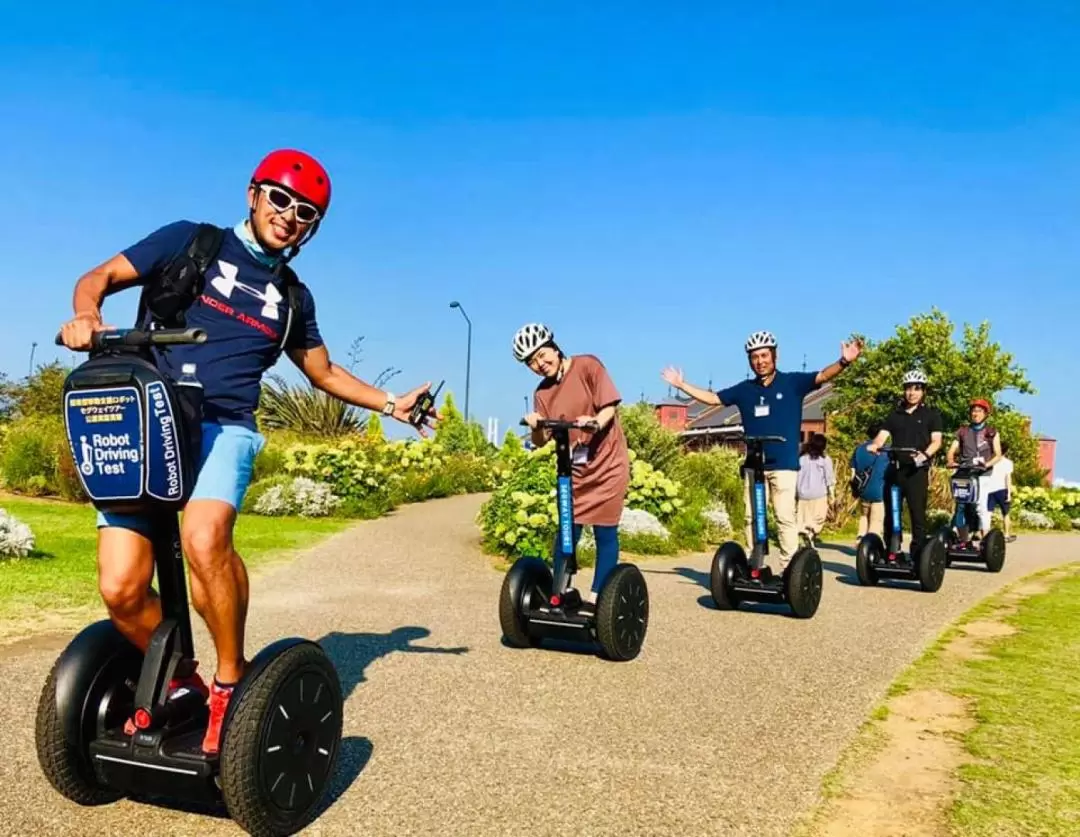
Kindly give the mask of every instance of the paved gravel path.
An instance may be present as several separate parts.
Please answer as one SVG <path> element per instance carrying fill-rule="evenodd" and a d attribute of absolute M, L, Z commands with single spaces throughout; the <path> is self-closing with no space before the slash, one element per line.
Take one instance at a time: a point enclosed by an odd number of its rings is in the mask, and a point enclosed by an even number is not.
<path fill-rule="evenodd" d="M 812 621 L 797 621 L 766 605 L 729 614 L 713 610 L 707 589 L 708 554 L 643 564 L 651 596 L 650 629 L 642 655 L 631 663 L 613 664 L 585 654 L 503 647 L 496 611 L 501 577 L 478 549 L 474 497 L 460 497 L 407 508 L 334 537 L 293 562 L 252 581 L 251 649 L 282 635 L 300 633 L 320 639 L 338 666 L 347 697 L 342 758 L 330 806 L 305 835 L 667 835 L 783 835 L 816 798 L 821 779 L 890 682 L 953 618 L 1007 582 L 1044 567 L 1080 558 L 1080 537 L 1027 536 L 1013 544 L 1003 573 L 951 569 L 939 594 L 925 594 L 906 581 L 868 590 L 857 587 L 850 550 L 825 549 L 826 580 L 821 609 Z M 66 636 L 51 636 L 0 650 L 4 687 L 0 692 L 0 834 L 111 835 L 127 834 L 238 835 L 240 830 L 227 819 L 126 802 L 98 809 L 81 809 L 54 794 L 39 772 L 33 749 L 33 715 L 39 689 Z M 206 648 L 206 635 L 199 626 L 196 647 Z"/>

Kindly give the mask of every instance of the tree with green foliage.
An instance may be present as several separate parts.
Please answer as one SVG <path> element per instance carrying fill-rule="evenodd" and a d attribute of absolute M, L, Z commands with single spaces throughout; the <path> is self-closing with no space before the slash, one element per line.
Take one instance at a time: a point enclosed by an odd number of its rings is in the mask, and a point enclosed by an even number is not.
<path fill-rule="evenodd" d="M 827 403 L 832 450 L 848 453 L 865 439 L 869 424 L 883 420 L 896 405 L 902 393 L 901 379 L 909 369 L 921 369 L 928 377 L 927 403 L 941 411 L 945 430 L 944 451 L 960 426 L 969 422 L 969 400 L 980 396 L 995 405 L 989 422 L 998 429 L 1016 466 L 1013 480 L 1020 484 L 1039 483 L 1043 473 L 1037 466 L 1038 441 L 1030 434 L 1029 419 L 1003 398 L 1008 391 L 1032 395 L 1035 391 L 1024 370 L 1017 366 L 1013 356 L 990 338 L 990 323 L 963 326 L 961 340 L 954 340 L 955 325 L 937 308 L 917 316 L 896 328 L 896 333 L 878 344 L 856 335 L 864 344 L 863 356 L 844 374 L 835 379 L 832 396 Z"/>
<path fill-rule="evenodd" d="M 63 385 L 71 369 L 56 361 L 39 366 L 32 375 L 18 383 L 0 380 L 0 412 L 11 417 L 39 417 L 48 416 L 61 417 L 62 411 Z"/>
<path fill-rule="evenodd" d="M 435 439 L 447 453 L 470 453 L 485 455 L 494 451 L 494 447 L 488 442 L 482 426 L 476 422 L 466 422 L 464 416 L 457 408 L 451 393 L 447 392 L 443 405 L 439 411 L 441 417 L 436 428 Z"/>

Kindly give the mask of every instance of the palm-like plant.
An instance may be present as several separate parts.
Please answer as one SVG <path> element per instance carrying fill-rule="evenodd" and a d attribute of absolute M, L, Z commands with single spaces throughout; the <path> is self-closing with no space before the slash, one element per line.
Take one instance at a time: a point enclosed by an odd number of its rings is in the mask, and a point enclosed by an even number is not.
<path fill-rule="evenodd" d="M 309 385 L 291 385 L 278 375 L 269 375 L 262 388 L 259 410 L 259 422 L 262 427 L 271 430 L 287 430 L 312 436 L 333 437 L 362 432 L 367 420 L 358 409 Z"/>

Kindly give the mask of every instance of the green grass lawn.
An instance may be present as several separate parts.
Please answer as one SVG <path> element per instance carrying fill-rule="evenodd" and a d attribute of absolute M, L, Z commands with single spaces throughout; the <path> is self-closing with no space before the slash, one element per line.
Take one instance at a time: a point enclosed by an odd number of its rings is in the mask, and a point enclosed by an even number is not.
<path fill-rule="evenodd" d="M 950 814 L 955 827 L 963 836 L 1080 834 L 1080 612 L 1080 574 L 1076 573 L 1056 583 L 1049 593 L 1024 600 L 1016 614 L 1005 618 L 1019 633 L 996 642 L 989 651 L 991 659 L 970 661 L 956 666 L 950 691 L 975 700 L 977 726 L 966 738 L 966 746 L 979 762 L 962 768 L 963 789 Z"/>
<path fill-rule="evenodd" d="M 53 501 L 6 497 L 0 497 L 0 506 L 31 527 L 36 539 L 36 550 L 32 557 L 18 560 L 0 559 L 0 619 L 25 618 L 41 611 L 72 609 L 98 603 L 96 572 L 96 513 L 92 506 Z M 237 548 L 250 568 L 288 555 L 289 551 L 310 546 L 325 537 L 351 525 L 354 521 L 333 519 L 272 518 L 245 514 L 240 517 L 236 529 Z"/>

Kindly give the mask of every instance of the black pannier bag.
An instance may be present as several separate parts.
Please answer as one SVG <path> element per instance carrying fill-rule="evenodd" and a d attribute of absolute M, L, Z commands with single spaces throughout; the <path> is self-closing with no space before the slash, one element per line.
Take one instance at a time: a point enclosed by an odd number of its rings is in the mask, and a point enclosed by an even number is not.
<path fill-rule="evenodd" d="M 196 478 L 201 439 L 201 389 L 177 385 L 144 355 L 122 351 L 93 357 L 69 373 L 64 386 L 63 402 L 65 426 L 72 455 L 83 488 L 97 509 L 121 513 L 136 513 L 157 510 L 179 510 L 190 496 Z"/>

